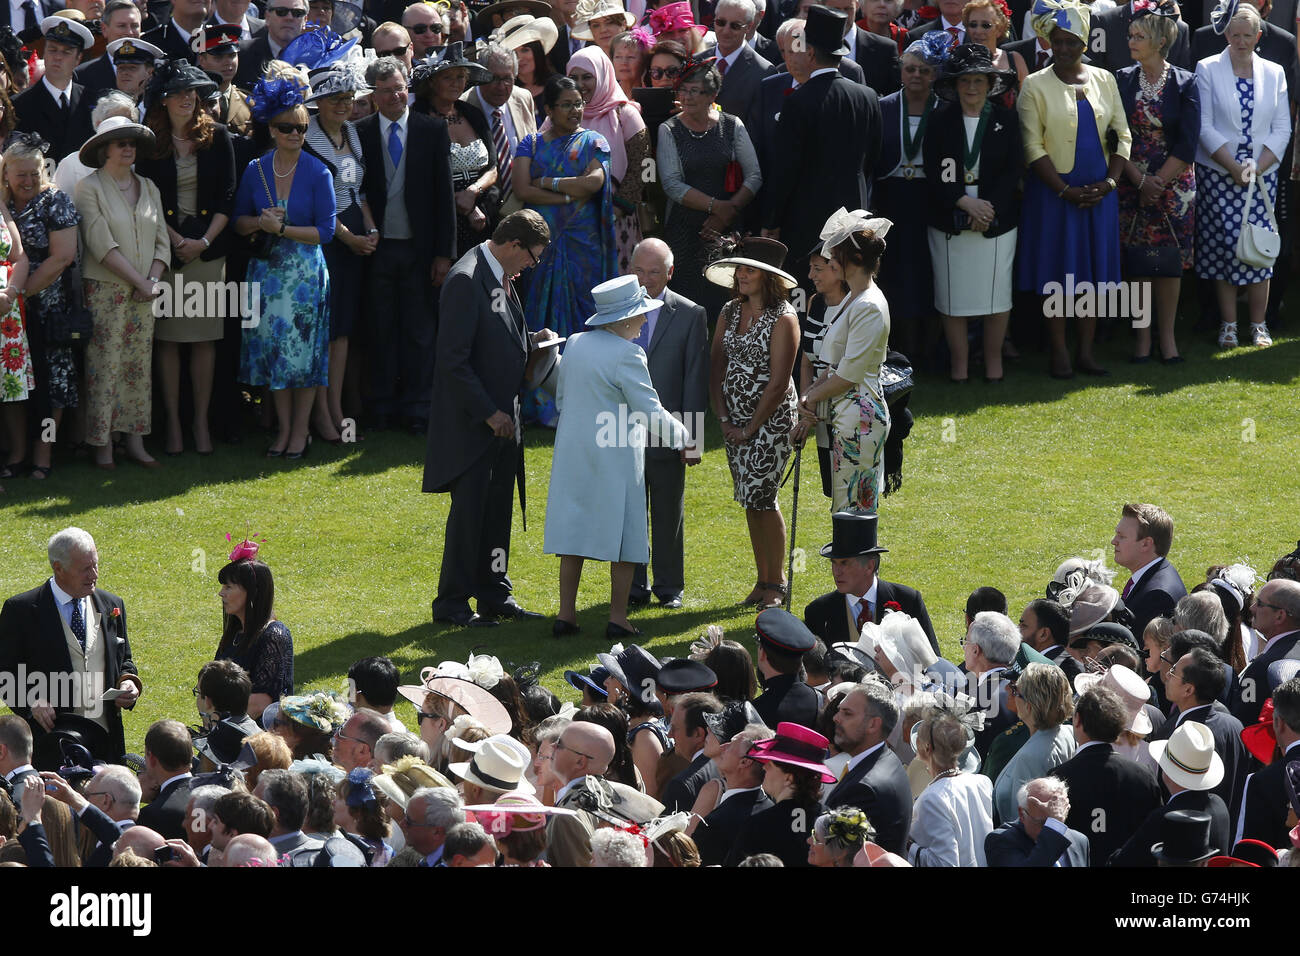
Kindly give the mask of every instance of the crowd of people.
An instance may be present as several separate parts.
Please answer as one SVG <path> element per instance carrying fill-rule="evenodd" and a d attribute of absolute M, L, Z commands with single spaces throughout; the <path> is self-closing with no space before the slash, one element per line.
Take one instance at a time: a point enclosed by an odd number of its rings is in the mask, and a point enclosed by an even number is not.
<path fill-rule="evenodd" d="M 682 658 L 660 658 L 635 643 L 619 644 L 563 677 L 581 701 L 564 702 L 539 682 L 539 663 L 504 663 L 487 652 L 427 666 L 407 685 L 388 657 L 366 656 L 348 668 L 348 694 L 295 684 L 291 629 L 277 618 L 272 573 L 255 541 L 241 541 L 218 576 L 227 624 L 213 658 L 200 667 L 193 690 L 197 712 L 159 719 L 143 732 L 144 755 L 124 753 L 123 717 L 150 689 L 132 658 L 123 599 L 98 587 L 98 550 L 88 532 L 69 527 L 49 540 L 50 580 L 5 602 L 0 613 L 0 674 L 25 673 L 28 686 L 86 689 L 80 697 L 7 700 L 14 713 L 0 717 L 0 866 L 469 866 L 1300 867 L 1300 548 L 1278 559 L 1264 579 L 1245 564 L 1212 566 L 1190 592 L 1169 560 L 1174 522 L 1155 504 L 1123 507 L 1111 544 L 1116 565 L 1131 575 L 1120 591 L 1104 561 L 1068 558 L 1014 621 L 1002 590 L 981 585 L 967 599 L 961 663 L 943 659 L 920 592 L 882 580 L 873 518 L 845 513 L 826 549 L 836 587 L 796 616 L 778 607 L 758 612 L 751 637 L 737 641 L 710 626 Z M 395 709 L 404 699 L 416 710 L 413 731 Z"/>

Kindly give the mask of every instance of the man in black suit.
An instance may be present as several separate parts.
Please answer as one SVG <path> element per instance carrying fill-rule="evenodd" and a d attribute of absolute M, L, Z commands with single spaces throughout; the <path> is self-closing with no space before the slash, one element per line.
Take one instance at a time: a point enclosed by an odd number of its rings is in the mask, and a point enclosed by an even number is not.
<path fill-rule="evenodd" d="M 1168 740 L 1153 741 L 1150 745 L 1150 755 L 1156 760 L 1164 786 L 1170 795 L 1163 805 L 1153 809 L 1141 826 L 1110 859 L 1108 865 L 1124 867 L 1154 867 L 1156 863 L 1150 848 L 1162 839 L 1160 835 L 1165 815 L 1175 811 L 1190 811 L 1206 813 L 1211 817 L 1210 843 L 1222 854 L 1231 849 L 1231 823 L 1228 807 L 1214 790 L 1226 779 L 1224 763 L 1216 752 L 1217 742 L 1208 727 L 1194 720 L 1181 724 Z"/>
<path fill-rule="evenodd" d="M 1279 661 L 1300 659 L 1300 583 L 1286 579 L 1275 579 L 1262 586 L 1255 596 L 1254 607 L 1254 625 L 1265 639 L 1257 655 L 1240 675 L 1238 695 L 1229 708 L 1244 727 L 1256 724 L 1264 701 L 1269 695 L 1268 673 L 1270 666 Z"/>
<path fill-rule="evenodd" d="M 251 0 L 215 0 L 208 23 L 214 26 L 224 24 L 238 26 L 241 32 L 240 39 L 252 37 L 264 28 L 266 21 L 256 16 L 256 9 L 250 12 Z M 273 0 L 269 5 L 279 5 L 279 0 Z"/>
<path fill-rule="evenodd" d="M 65 6 L 56 0 L 35 0 L 31 3 L 24 0 L 19 5 L 21 9 L 20 15 L 15 17 L 10 1 L 0 5 L 0 26 L 9 26 L 15 34 L 21 34 L 27 31 L 39 31 L 41 22 Z"/>
<path fill-rule="evenodd" d="M 888 852 L 905 854 L 912 815 L 912 794 L 906 770 L 886 742 L 898 721 L 899 713 L 893 691 L 881 681 L 868 679 L 847 692 L 841 699 L 834 719 L 834 743 L 839 750 L 851 756 L 840 779 L 824 800 L 825 808 L 856 807 L 864 812 L 876 832 L 876 843 Z"/>
<path fill-rule="evenodd" d="M 587 44 L 583 41 L 572 37 L 572 30 L 576 25 L 576 13 L 579 0 L 555 0 L 550 15 L 558 28 L 558 39 L 547 55 L 553 70 L 563 75 L 567 75 L 567 66 L 569 58 Z"/>
<path fill-rule="evenodd" d="M 705 56 L 716 57 L 715 67 L 722 75 L 722 85 L 716 101 L 723 111 L 743 118 L 753 99 L 757 96 L 760 83 L 772 68 L 771 62 L 759 55 L 746 41 L 746 33 L 757 17 L 754 0 L 720 0 L 713 26 L 718 46 L 705 52 Z"/>
<path fill-rule="evenodd" d="M 167 59 L 183 59 L 195 64 L 197 54 L 191 42 L 193 35 L 203 26 L 207 13 L 207 0 L 173 0 L 171 7 L 171 20 L 145 33 L 142 38 L 163 50 Z"/>
<path fill-rule="evenodd" d="M 145 767 L 140 776 L 142 798 L 148 802 L 139 812 L 138 825 L 150 828 L 168 839 L 185 839 L 185 814 L 192 778 L 191 770 L 193 751 L 189 731 L 182 722 L 172 719 L 164 719 L 154 723 L 145 734 Z"/>
<path fill-rule="evenodd" d="M 1009 680 L 1005 673 L 1015 660 L 1022 646 L 1019 630 L 1007 615 L 992 611 L 982 611 L 977 613 L 969 628 L 963 645 L 964 663 L 968 677 L 975 676 L 974 696 L 978 706 L 985 714 L 983 729 L 975 733 L 975 747 L 981 756 L 987 757 L 993 741 L 1017 722 L 1017 716 L 1007 702 Z"/>
<path fill-rule="evenodd" d="M 1050 45 L 1046 40 L 1035 35 L 1031 35 L 1023 39 L 1004 44 L 1001 48 L 1007 51 L 1009 56 L 1012 52 L 1018 53 L 1025 62 L 1027 68 L 1030 73 L 1036 72 L 1047 67 L 1052 61 L 1052 53 Z"/>
<path fill-rule="evenodd" d="M 445 119 L 408 110 L 408 74 L 403 64 L 391 57 L 372 62 L 366 73 L 377 112 L 358 122 L 357 129 L 365 161 L 364 187 L 381 239 L 370 265 L 369 287 L 372 321 L 369 329 L 370 391 L 368 402 L 376 428 L 384 429 L 400 417 L 413 435 L 427 431 L 437 332 L 437 291 L 456 255 L 455 207 L 449 159 L 450 141 Z"/>
<path fill-rule="evenodd" d="M 941 29 L 953 36 L 957 44 L 966 43 L 966 31 L 962 16 L 964 5 L 963 0 L 941 0 L 937 5 L 940 13 L 939 17 L 922 23 L 908 32 L 908 43 L 913 42 L 928 32 Z"/>
<path fill-rule="evenodd" d="M 490 241 L 468 251 L 447 276 L 441 295 L 444 319 L 438 336 L 423 491 L 451 494 L 438 592 L 432 607 L 434 618 L 462 626 L 491 624 L 494 617 L 535 616 L 515 603 L 507 573 L 513 508 L 512 493 L 517 477 L 522 479 L 523 459 L 519 420 L 519 396 L 527 378 L 553 359 L 555 351 L 535 347 L 557 336 L 545 329 L 529 337 L 520 304 L 509 279 L 538 260 L 549 240 L 549 229 L 538 213 L 524 209 L 502 220 Z M 478 601 L 477 615 L 468 606 L 471 596 Z"/>
<path fill-rule="evenodd" d="M 778 142 L 800 145 L 776 152 L 764 219 L 763 236 L 781 240 L 790 250 L 786 269 L 796 276 L 806 276 L 806 257 L 829 216 L 839 208 L 870 209 L 871 189 L 868 177 L 880 149 L 882 122 L 877 95 L 871 88 L 847 81 L 836 70 L 847 49 L 843 41 L 846 16 L 821 6 L 809 8 L 804 38 L 813 51 L 813 67 L 809 80 L 790 95 L 781 109 L 777 132 Z"/>
<path fill-rule="evenodd" d="M 1091 866 L 1104 866 L 1112 854 L 1123 845 L 1161 801 L 1159 785 L 1154 775 L 1147 767 L 1119 754 L 1112 744 L 1129 725 L 1129 718 L 1119 695 L 1107 687 L 1095 686 L 1079 697 L 1074 716 L 1074 734 L 1079 747 L 1073 757 L 1053 770 L 1050 775 L 1065 781 L 1069 789 L 1071 808 L 1065 824 L 1070 828 L 1084 833 L 1091 842 Z"/>
<path fill-rule="evenodd" d="M 1276 687 L 1272 697 L 1274 708 L 1272 725 L 1281 756 L 1262 769 L 1249 775 L 1244 782 L 1242 803 L 1238 813 L 1236 840 L 1257 839 L 1273 847 L 1289 847 L 1288 815 L 1290 808 L 1286 785 L 1287 766 L 1300 760 L 1300 677 L 1293 677 Z"/>
<path fill-rule="evenodd" d="M 699 440 L 708 400 L 709 352 L 707 317 L 702 307 L 666 287 L 673 275 L 674 263 L 671 249 L 661 239 L 649 238 L 635 246 L 630 266 L 652 299 L 663 301 L 664 306 L 650 314 L 636 342 L 645 350 L 651 379 L 664 408 L 680 416 L 695 440 Z M 701 458 L 695 447 L 681 451 L 653 446 L 645 451 L 645 478 L 649 504 L 654 586 L 647 589 L 646 565 L 637 565 L 629 598 L 631 604 L 647 604 L 652 592 L 667 608 L 681 608 L 684 585 L 684 486 L 687 466 L 698 464 Z"/>
<path fill-rule="evenodd" d="M 133 0 L 109 0 L 101 19 L 101 33 L 106 45 L 124 37 L 140 38 L 141 34 L 141 13 Z M 106 52 L 101 56 L 80 65 L 74 73 L 74 80 L 85 88 L 85 95 L 92 108 L 101 94 L 116 87 L 116 75 L 112 57 Z"/>
<path fill-rule="evenodd" d="M 830 559 L 836 590 L 819 597 L 805 607 L 803 618 L 809 629 L 827 645 L 857 641 L 863 624 L 869 620 L 879 624 L 890 604 L 915 618 L 925 632 L 934 651 L 938 655 L 938 643 L 922 596 L 918 590 L 878 578 L 880 555 L 889 551 L 877 545 L 877 517 L 844 512 L 833 515 L 833 541 L 820 549 L 820 555 Z"/>
<path fill-rule="evenodd" d="M 241 39 L 239 53 L 239 68 L 235 80 L 236 86 L 251 91 L 263 74 L 266 66 L 272 60 L 278 58 L 285 47 L 302 33 L 308 9 L 307 0 L 276 0 L 268 8 L 265 26 L 252 36 L 246 36 Z"/>
<path fill-rule="evenodd" d="M 62 17 L 52 16 L 42 20 L 41 28 L 45 36 L 44 77 L 13 98 L 18 130 L 37 133 L 51 145 L 47 156 L 56 162 L 79 149 L 94 132 L 90 117 L 92 107 L 81 84 L 74 82 L 74 73 L 85 51 L 94 45 L 94 36 L 79 22 Z"/>
<path fill-rule="evenodd" d="M 1068 646 L 1069 624 L 1069 612 L 1058 602 L 1044 597 L 1030 602 L 1023 611 L 1019 621 L 1020 636 L 1024 642 L 1062 669 L 1072 686 L 1075 677 L 1082 672 L 1082 667 L 1069 652 Z"/>
<path fill-rule="evenodd" d="M 1003 825 L 986 836 L 984 846 L 988 867 L 1088 867 L 1090 863 L 1090 843 L 1085 835 L 1065 825 L 1070 809 L 1068 789 L 1062 781 L 1049 777 L 1032 780 L 1022 786 L 1018 796 L 1018 820 Z"/>
<path fill-rule="evenodd" d="M 659 797 L 667 813 L 691 810 L 702 786 L 707 782 L 720 777 L 720 771 L 705 746 L 709 731 L 705 716 L 721 714 L 723 707 L 721 701 L 711 693 L 686 693 L 675 699 L 671 717 L 670 732 L 676 750 L 688 761 L 686 767 L 668 781 Z"/>
<path fill-rule="evenodd" d="M 1189 722 L 1195 722 L 1206 727 L 1212 735 L 1216 757 L 1221 761 L 1224 771 L 1220 780 L 1212 788 L 1227 808 L 1235 808 L 1239 802 L 1248 762 L 1241 736 L 1242 724 L 1218 702 L 1226 682 L 1222 662 L 1206 649 L 1197 646 L 1176 659 L 1167 672 L 1165 679 L 1166 697 L 1178 712 L 1148 738 L 1151 742 L 1169 740 L 1179 727 Z"/>
<path fill-rule="evenodd" d="M 1131 1 L 1097 14 L 1091 19 L 1089 52 L 1091 56 L 1092 65 L 1106 69 L 1113 73 L 1134 63 L 1128 45 L 1129 28 L 1134 19 Z M 1171 48 L 1166 51 L 1165 58 L 1171 65 L 1194 71 L 1195 64 L 1192 58 L 1188 24 L 1179 19 L 1177 23 L 1177 36 Z"/>
<path fill-rule="evenodd" d="M 26 719 L 33 732 L 38 769 L 56 769 L 63 763 L 57 739 L 69 733 L 80 736 L 94 757 L 117 762 L 126 750 L 120 709 L 133 707 L 143 687 L 128 645 L 124 605 L 121 598 L 95 587 L 98 577 L 98 554 L 92 537 L 80 528 L 68 528 L 52 536 L 47 548 L 53 576 L 40 587 L 8 599 L 0 610 L 0 674 L 16 674 L 24 667 L 28 681 L 41 674 L 50 698 L 11 702 L 13 712 Z M 100 699 L 109 689 L 120 692 L 110 704 Z"/>
<path fill-rule="evenodd" d="M 765 764 L 747 757 L 749 750 L 754 743 L 771 738 L 774 732 L 764 727 L 750 725 L 732 733 L 719 725 L 726 719 L 725 713 L 706 717 L 712 734 L 722 746 L 719 756 L 714 758 L 725 784 L 725 789 L 713 811 L 706 816 L 692 835 L 700 855 L 701 866 L 722 865 L 750 817 L 774 806 L 772 799 L 762 788 Z"/>
<path fill-rule="evenodd" d="M 857 0 L 825 0 L 825 5 L 830 9 L 844 13 L 847 19 L 844 38 L 848 51 L 844 57 L 855 62 L 862 68 L 866 84 L 872 88 L 880 98 L 900 90 L 901 78 L 898 46 L 892 39 L 869 32 L 856 25 Z"/>
<path fill-rule="evenodd" d="M 26 721 L 16 714 L 0 715 L 0 776 L 11 792 L 16 792 L 16 789 L 26 777 L 38 772 L 32 763 L 33 741 L 31 730 Z"/>
<path fill-rule="evenodd" d="M 758 644 L 757 667 L 763 692 L 752 703 L 766 726 L 774 728 L 781 722 L 792 722 L 813 728 L 822 704 L 821 695 L 800 678 L 800 659 L 815 644 L 815 637 L 803 623 L 782 608 L 774 607 L 762 611 L 756 618 L 755 627 Z"/>
<path fill-rule="evenodd" d="M 1143 503 L 1125 504 L 1112 541 L 1116 564 L 1131 571 L 1131 576 L 1120 597 L 1134 618 L 1132 633 L 1140 639 L 1148 623 L 1157 616 L 1168 615 L 1187 591 L 1177 571 L 1166 559 L 1174 535 L 1172 518 L 1159 506 Z"/>
<path fill-rule="evenodd" d="M 125 766 L 111 765 L 101 769 L 85 785 L 85 793 L 80 792 L 55 772 L 42 773 L 51 797 L 65 804 L 84 828 L 94 834 L 99 843 L 83 856 L 84 866 L 91 868 L 107 867 L 112 858 L 114 843 L 123 832 L 135 826 L 140 812 L 141 786 L 136 774 Z"/>

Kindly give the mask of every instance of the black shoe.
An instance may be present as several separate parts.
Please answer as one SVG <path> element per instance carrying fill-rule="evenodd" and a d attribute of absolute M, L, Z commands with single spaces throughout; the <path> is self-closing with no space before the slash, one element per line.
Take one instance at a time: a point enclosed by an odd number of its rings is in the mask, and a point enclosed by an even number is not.
<path fill-rule="evenodd" d="M 1099 366 L 1079 366 L 1078 370 L 1086 375 L 1096 377 L 1103 377 L 1111 375 L 1109 370 Z"/>
<path fill-rule="evenodd" d="M 649 604 L 653 594 L 648 590 L 643 592 L 629 593 L 628 602 L 629 606 L 645 606 Z"/>
<path fill-rule="evenodd" d="M 1129 364 L 1133 364 L 1136 365 L 1149 363 L 1151 359 L 1151 354 L 1145 355 L 1135 355 L 1129 358 Z"/>
<path fill-rule="evenodd" d="M 569 636 L 580 633 L 581 629 L 578 624 L 556 619 L 553 624 L 552 632 L 554 637 L 560 637 Z"/>
<path fill-rule="evenodd" d="M 665 597 L 661 597 L 660 602 L 661 606 L 668 609 L 680 609 L 683 605 L 682 599 L 680 595 L 672 595 Z"/>
<path fill-rule="evenodd" d="M 638 628 L 628 629 L 616 624 L 608 621 L 606 631 L 606 638 L 621 639 L 642 635 L 644 633 Z"/>
<path fill-rule="evenodd" d="M 527 610 L 513 601 L 494 606 L 479 605 L 479 612 L 482 617 L 508 620 L 541 619 L 545 616 L 540 613 Z"/>
<path fill-rule="evenodd" d="M 434 617 L 435 622 L 449 623 L 457 627 L 489 627 L 498 625 L 497 621 L 466 610 L 444 617 Z"/>
<path fill-rule="evenodd" d="M 297 452 L 289 452 L 286 447 L 284 455 L 284 459 L 297 461 L 305 458 L 312 443 L 312 439 L 309 434 L 302 449 Z"/>
<path fill-rule="evenodd" d="M 1164 357 L 1162 356 L 1160 360 L 1163 365 L 1170 365 L 1181 364 L 1186 361 L 1184 357 L 1180 355 L 1178 355 L 1171 357 Z"/>

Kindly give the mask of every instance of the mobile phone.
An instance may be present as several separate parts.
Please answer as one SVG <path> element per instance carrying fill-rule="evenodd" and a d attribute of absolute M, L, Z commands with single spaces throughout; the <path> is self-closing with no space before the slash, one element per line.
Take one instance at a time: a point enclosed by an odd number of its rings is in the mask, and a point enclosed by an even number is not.
<path fill-rule="evenodd" d="M 154 852 L 154 862 L 160 865 L 177 860 L 177 851 L 174 847 L 167 845 L 157 848 Z"/>

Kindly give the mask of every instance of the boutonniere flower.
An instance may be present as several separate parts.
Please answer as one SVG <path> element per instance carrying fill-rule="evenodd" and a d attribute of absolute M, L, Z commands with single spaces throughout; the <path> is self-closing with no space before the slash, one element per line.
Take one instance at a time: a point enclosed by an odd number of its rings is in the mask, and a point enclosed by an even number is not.
<path fill-rule="evenodd" d="M 121 614 L 121 610 L 120 607 L 115 606 L 110 609 L 110 618 L 120 618 Z"/>
<path fill-rule="evenodd" d="M 884 604 L 884 609 L 888 611 L 902 611 L 901 604 L 895 601 L 889 601 Z"/>

